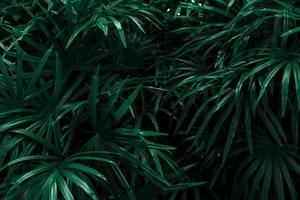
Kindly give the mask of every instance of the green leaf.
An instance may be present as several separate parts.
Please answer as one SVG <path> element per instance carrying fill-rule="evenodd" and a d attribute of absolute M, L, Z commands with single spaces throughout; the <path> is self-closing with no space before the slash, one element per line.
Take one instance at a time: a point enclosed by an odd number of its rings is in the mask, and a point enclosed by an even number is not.
<path fill-rule="evenodd" d="M 58 160 L 61 158 L 56 156 L 42 155 L 38 155 L 36 156 L 29 156 L 19 157 L 6 163 L 0 170 L 1 171 L 8 167 L 10 167 L 10 166 L 20 162 L 28 161 L 32 161 L 36 160 L 39 161 L 49 160 L 53 161 Z"/>
<path fill-rule="evenodd" d="M 266 167 L 264 168 L 266 168 L 263 179 L 261 195 L 261 199 L 270 199 L 268 198 L 269 196 L 270 187 L 272 175 L 272 163 L 268 162 Z"/>
<path fill-rule="evenodd" d="M 272 80 L 273 78 L 276 74 L 281 68 L 282 65 L 277 65 L 268 75 L 264 81 L 261 87 L 261 90 L 258 96 L 257 100 L 257 104 L 265 93 L 267 87 Z"/>
<path fill-rule="evenodd" d="M 251 189 L 249 193 L 250 193 L 250 195 L 249 199 L 254 199 L 255 197 L 255 192 L 257 189 L 259 183 L 262 179 L 266 170 L 267 170 L 266 164 L 268 163 L 264 162 L 263 162 L 261 166 L 260 166 L 256 175 L 254 178 L 254 179 Z"/>
<path fill-rule="evenodd" d="M 19 134 L 25 136 L 30 139 L 42 145 L 47 149 L 57 154 L 57 155 L 61 155 L 60 149 L 56 146 L 50 143 L 48 140 L 44 139 L 37 134 L 34 133 L 28 130 L 23 129 L 20 129 L 16 130 L 12 130 L 11 132 Z"/>
<path fill-rule="evenodd" d="M 78 163 L 68 163 L 62 166 L 66 169 L 76 169 L 92 175 L 94 175 L 99 178 L 106 182 L 107 182 L 107 180 L 105 176 L 106 175 L 104 175 L 96 170 L 92 168 L 82 164 Z"/>
<path fill-rule="evenodd" d="M 43 164 L 26 173 L 22 175 L 20 175 L 22 176 L 15 181 L 18 183 L 22 183 L 27 180 L 42 173 L 49 171 L 58 164 L 56 163 L 45 163 L 47 164 Z"/>
<path fill-rule="evenodd" d="M 54 178 L 53 183 L 52 181 L 50 188 L 51 186 L 50 195 L 50 199 L 53 200 L 57 200 L 57 185 L 56 178 Z"/>
<path fill-rule="evenodd" d="M 8 67 L 6 67 L 3 61 L 3 59 L 1 55 L 0 58 L 0 68 L 1 72 L 3 75 L 6 81 L 8 79 L 9 77 Z"/>
<path fill-rule="evenodd" d="M 298 63 L 296 62 L 294 62 L 293 65 L 293 70 L 295 85 L 296 94 L 298 105 L 298 110 L 300 110 L 300 68 Z"/>
<path fill-rule="evenodd" d="M 284 190 L 282 178 L 282 174 L 281 170 L 279 166 L 275 166 L 274 169 L 273 174 L 275 186 L 276 191 L 278 200 L 282 200 L 286 199 L 284 197 Z"/>
<path fill-rule="evenodd" d="M 143 24 L 144 23 L 137 18 L 133 16 L 129 16 L 131 15 L 127 16 L 136 24 L 143 33 L 145 33 L 145 31 L 142 26 Z"/>
<path fill-rule="evenodd" d="M 55 81 L 54 90 L 53 94 L 57 99 L 61 91 L 62 87 L 62 65 L 60 55 L 57 51 L 56 54 L 56 60 Z"/>
<path fill-rule="evenodd" d="M 120 120 L 128 110 L 129 108 L 132 104 L 136 98 L 139 92 L 141 91 L 142 85 L 138 85 L 131 95 L 128 98 L 117 110 L 114 114 L 114 115 L 116 119 L 116 120 Z"/>
<path fill-rule="evenodd" d="M 290 77 L 292 66 L 293 65 L 289 62 L 286 66 L 284 70 L 284 73 L 282 78 L 281 95 L 281 113 L 283 117 L 285 114 L 286 106 L 288 98 L 288 94 L 289 88 Z"/>
<path fill-rule="evenodd" d="M 51 53 L 52 53 L 52 50 L 53 46 L 51 46 L 45 53 L 42 58 L 41 58 L 39 63 L 37 67 L 36 67 L 34 71 L 31 79 L 29 83 L 27 88 L 28 92 L 32 92 L 34 88 L 36 83 L 39 79 L 43 69 L 44 69 L 45 66 Z"/>
<path fill-rule="evenodd" d="M 236 134 L 240 119 L 240 110 L 236 110 L 238 111 L 235 111 L 234 116 L 233 116 L 229 131 L 227 136 L 225 145 L 224 150 L 222 162 L 224 163 L 226 161 L 231 148 L 235 134 Z"/>
<path fill-rule="evenodd" d="M 93 75 L 92 82 L 91 91 L 89 101 L 89 105 L 90 115 L 93 127 L 96 128 L 97 118 L 97 107 L 98 95 L 99 75 L 99 68 L 97 68 L 97 69 L 94 76 Z"/>
<path fill-rule="evenodd" d="M 96 24 L 103 32 L 106 37 L 108 34 L 108 23 L 106 18 L 104 17 L 100 17 L 96 22 Z"/>
<path fill-rule="evenodd" d="M 253 153 L 253 143 L 252 138 L 251 121 L 251 109 L 249 104 L 247 100 L 246 104 L 245 113 L 245 125 L 247 137 L 247 141 L 249 150 L 252 155 Z"/>
<path fill-rule="evenodd" d="M 300 27 L 296 27 L 296 28 L 289 30 L 282 34 L 281 37 L 289 36 L 289 35 L 297 33 L 300 31 Z"/>
<path fill-rule="evenodd" d="M 126 191 L 128 195 L 129 199 L 135 200 L 136 199 L 134 194 L 131 188 L 126 179 L 121 171 L 118 167 L 113 167 L 112 169 L 114 172 L 116 176 L 119 180 L 123 187 Z"/>
<path fill-rule="evenodd" d="M 61 169 L 60 171 L 62 174 L 64 176 L 69 180 L 72 182 L 77 185 L 90 196 L 93 200 L 97 200 L 97 197 L 95 191 L 93 191 L 87 182 L 83 180 L 78 176 L 74 173 L 70 171 L 64 170 Z"/>
<path fill-rule="evenodd" d="M 23 84 L 24 74 L 23 76 L 24 72 L 23 67 L 23 62 L 19 46 L 17 45 L 16 44 L 17 54 L 17 78 L 18 76 L 17 85 L 17 96 L 22 99 L 23 97 Z"/>
<path fill-rule="evenodd" d="M 118 31 L 119 36 L 125 48 L 127 48 L 127 45 L 125 36 L 124 31 L 121 24 L 115 17 L 109 16 L 108 17 L 113 23 L 114 24 Z"/>
<path fill-rule="evenodd" d="M 34 120 L 35 119 L 31 116 L 26 116 L 28 117 L 24 117 L 17 119 L 13 119 L 6 122 L 3 122 L 0 126 L 0 133 L 3 132 L 7 131 L 7 130 L 15 128 L 21 125 L 25 124 Z"/>
<path fill-rule="evenodd" d="M 275 139 L 278 144 L 282 144 L 280 137 L 277 130 L 276 129 L 273 124 L 267 116 L 265 112 L 263 112 L 260 108 L 258 113 L 260 117 L 263 121 L 266 127 L 270 133 L 273 138 Z"/>
<path fill-rule="evenodd" d="M 78 34 L 82 32 L 83 31 L 87 30 L 87 29 L 93 22 L 93 20 L 88 20 L 88 21 L 80 25 L 72 34 L 67 42 L 65 49 L 66 48 L 67 50 L 72 43 Z"/>
<path fill-rule="evenodd" d="M 61 176 L 62 175 L 58 174 L 57 177 L 56 176 L 58 186 L 62 194 L 65 199 L 66 200 L 74 200 L 73 194 L 72 193 L 69 188 L 68 184 L 66 182 Z"/>

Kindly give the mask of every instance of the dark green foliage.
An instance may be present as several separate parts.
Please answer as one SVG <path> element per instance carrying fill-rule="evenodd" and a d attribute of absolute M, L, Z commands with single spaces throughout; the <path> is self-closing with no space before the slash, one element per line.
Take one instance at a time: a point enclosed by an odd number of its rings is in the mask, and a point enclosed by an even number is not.
<path fill-rule="evenodd" d="M 150 199 L 298 199 L 300 164 L 299 147 L 300 73 L 299 37 L 300 33 L 300 5 L 297 1 L 269 0 L 203 0 L 187 1 L 153 0 L 148 1 L 134 0 L 1 0 L 0 8 L 0 197 L 7 200 L 22 199 L 69 199 Z"/>
<path fill-rule="evenodd" d="M 230 192 L 224 191 L 227 198 L 240 199 L 275 199 L 296 199 L 297 193 L 295 188 L 299 188 L 299 181 L 296 175 L 300 172 L 298 163 L 299 119 L 299 64 L 300 60 L 299 53 L 299 4 L 295 1 L 249 1 L 210 1 L 202 2 L 202 7 L 195 3 L 181 3 L 176 11 L 186 17 L 181 17 L 184 25 L 172 31 L 178 35 L 184 35 L 181 46 L 170 54 L 181 61 L 174 71 L 177 83 L 172 89 L 179 98 L 178 103 L 185 106 L 184 111 L 180 114 L 180 124 L 176 129 L 179 134 L 180 130 L 194 139 L 189 141 L 190 146 L 187 152 L 197 155 L 202 155 L 202 159 L 196 162 L 198 167 L 203 167 L 203 174 L 209 167 L 213 168 L 210 188 L 227 187 L 231 182 L 230 177 L 235 176 L 234 186 Z M 188 156 L 185 162 L 191 162 L 195 156 Z M 194 57 L 191 64 L 189 57 Z M 186 123 L 181 123 L 186 118 Z"/>

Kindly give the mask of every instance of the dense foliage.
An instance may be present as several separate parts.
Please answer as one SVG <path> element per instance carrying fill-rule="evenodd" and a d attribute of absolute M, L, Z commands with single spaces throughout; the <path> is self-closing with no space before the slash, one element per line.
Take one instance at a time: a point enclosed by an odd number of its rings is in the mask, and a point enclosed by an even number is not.
<path fill-rule="evenodd" d="M 156 0 L 0 0 L 0 198 L 5 200 L 58 199 L 74 200 L 101 199 L 139 199 L 143 200 L 166 199 L 280 199 L 296 199 L 300 181 L 299 126 L 300 95 L 300 3 L 296 0 L 194 0 L 188 1 Z"/>

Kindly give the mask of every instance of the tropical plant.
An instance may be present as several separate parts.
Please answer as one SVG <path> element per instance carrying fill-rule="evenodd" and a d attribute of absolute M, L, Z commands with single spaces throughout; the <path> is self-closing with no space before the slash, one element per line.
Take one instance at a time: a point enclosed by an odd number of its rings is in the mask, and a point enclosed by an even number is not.
<path fill-rule="evenodd" d="M 269 0 L 185 0 L 180 1 L 162 0 L 2 0 L 0 4 L 0 93 L 0 199 L 50 199 L 170 199 L 297 199 L 300 169 L 299 144 L 300 77 L 299 35 L 300 31 L 300 5 L 297 1 Z"/>
<path fill-rule="evenodd" d="M 298 158 L 300 94 L 299 90 L 300 76 L 298 45 L 299 39 L 299 4 L 295 1 L 231 1 L 217 1 L 183 2 L 179 5 L 176 14 L 185 24 L 172 31 L 181 39 L 182 45 L 169 54 L 177 64 L 174 68 L 173 85 L 170 95 L 177 95 L 179 105 L 184 105 L 175 130 L 178 134 L 183 133 L 189 136 L 188 141 L 190 145 L 185 154 L 193 152 L 192 156 L 186 156 L 187 161 L 194 160 L 195 154 L 203 158 L 196 162 L 204 171 L 213 168 L 210 188 L 224 187 L 232 175 L 236 176 L 235 183 L 238 187 L 231 188 L 233 196 L 226 192 L 227 198 L 241 198 L 238 194 L 244 193 L 244 199 L 267 199 L 275 196 L 279 199 L 296 199 L 297 191 L 293 188 L 300 183 L 296 179 L 292 179 L 290 173 L 299 174 L 299 165 Z M 248 151 L 248 156 L 235 151 Z M 237 173 L 233 173 L 234 169 L 239 169 Z"/>

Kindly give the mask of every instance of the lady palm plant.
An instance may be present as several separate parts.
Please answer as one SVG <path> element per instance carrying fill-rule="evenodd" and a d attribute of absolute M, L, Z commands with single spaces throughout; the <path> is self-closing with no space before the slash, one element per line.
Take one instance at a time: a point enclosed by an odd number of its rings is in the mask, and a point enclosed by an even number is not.
<path fill-rule="evenodd" d="M 298 1 L 226 0 L 177 1 L 165 0 L 151 1 L 123 0 L 52 0 L 15 0 L 0 2 L 0 134 L 0 199 L 171 199 L 296 199 L 300 173 L 298 144 L 299 140 L 300 81 L 299 31 L 299 5 Z"/>
<path fill-rule="evenodd" d="M 159 17 L 160 11 L 152 6 L 136 1 L 4 1 L 1 4 L 1 57 L 0 61 L 1 77 L 1 122 L 0 126 L 1 138 L 1 164 L 0 168 L 1 178 L 0 193 L 2 199 L 146 199 L 147 193 L 154 191 L 153 198 L 164 193 L 188 188 L 199 183 L 179 183 L 182 172 L 172 158 L 170 152 L 173 148 L 163 141 L 164 134 L 157 129 L 151 132 L 152 126 L 146 126 L 142 121 L 145 115 L 154 116 L 137 106 L 144 103 L 145 96 L 163 90 L 142 73 L 141 66 L 153 74 L 150 64 L 156 52 L 157 45 L 151 44 L 152 36 L 142 35 L 145 31 L 144 24 L 159 29 L 162 25 Z"/>
<path fill-rule="evenodd" d="M 296 199 L 297 193 L 294 187 L 299 184 L 297 179 L 292 179 L 290 174 L 299 174 L 298 154 L 299 122 L 299 107 L 300 97 L 299 87 L 300 75 L 298 47 L 299 37 L 299 4 L 295 1 L 256 1 L 217 1 L 183 2 L 178 6 L 177 13 L 185 25 L 173 30 L 174 34 L 183 35 L 182 45 L 169 54 L 178 65 L 175 69 L 173 81 L 177 82 L 172 88 L 170 95 L 178 95 L 178 103 L 184 105 L 175 132 L 184 133 L 192 139 L 186 140 L 192 145 L 186 150 L 202 157 L 197 166 L 204 166 L 204 172 L 208 167 L 213 169 L 210 190 L 226 184 L 234 169 L 239 169 L 237 174 L 232 174 L 236 177 L 235 184 L 239 186 L 232 189 L 233 196 L 226 192 L 225 195 L 232 198 L 240 199 L 243 193 L 245 199 L 272 199 L 275 195 L 279 199 L 291 198 Z M 185 157 L 188 162 L 194 159 L 194 155 Z M 186 60 L 192 56 L 195 61 Z M 248 151 L 248 155 L 240 154 Z"/>

